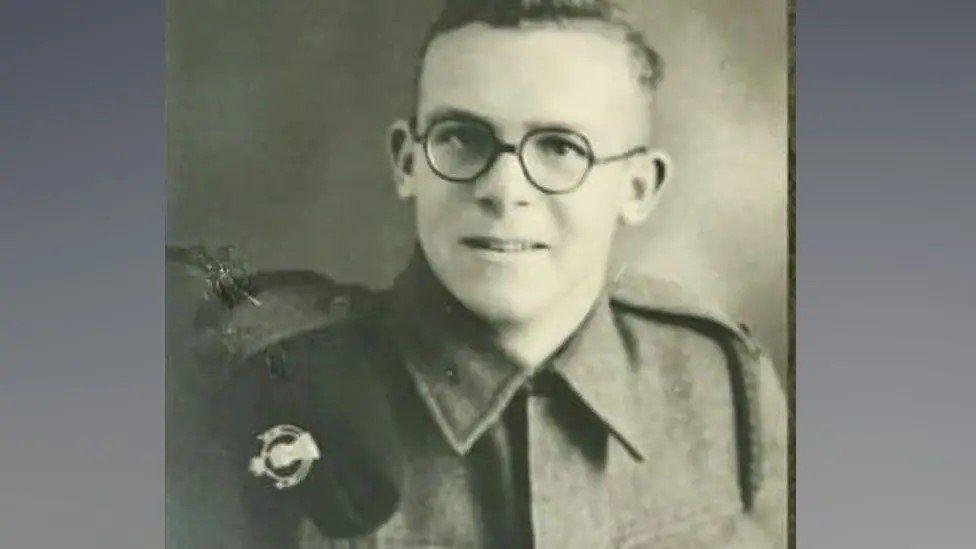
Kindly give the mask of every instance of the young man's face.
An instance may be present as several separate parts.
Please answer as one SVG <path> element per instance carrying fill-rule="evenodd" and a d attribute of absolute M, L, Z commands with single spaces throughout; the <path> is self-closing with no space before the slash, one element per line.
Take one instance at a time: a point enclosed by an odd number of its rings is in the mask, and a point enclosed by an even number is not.
<path fill-rule="evenodd" d="M 567 194 L 547 194 L 528 180 L 516 155 L 503 152 L 487 170 L 469 183 L 450 182 L 433 170 L 425 154 L 423 142 L 404 137 L 406 125 L 402 121 L 390 128 L 399 194 L 414 201 L 418 238 L 435 274 L 455 297 L 481 318 L 497 323 L 519 323 L 533 320 L 571 296 L 588 291 L 594 298 L 604 282 L 613 236 L 620 223 L 640 223 L 652 207 L 664 173 L 664 156 L 654 151 L 611 162 L 594 164 L 579 187 Z M 437 37 L 427 52 L 421 76 L 416 131 L 423 135 L 435 121 L 459 115 L 485 123 L 501 142 L 518 145 L 527 133 L 543 128 L 564 128 L 585 136 L 596 158 L 617 155 L 648 143 L 649 126 L 648 97 L 635 78 L 635 61 L 628 46 L 618 38 L 596 29 L 540 27 L 509 29 L 470 25 Z"/>

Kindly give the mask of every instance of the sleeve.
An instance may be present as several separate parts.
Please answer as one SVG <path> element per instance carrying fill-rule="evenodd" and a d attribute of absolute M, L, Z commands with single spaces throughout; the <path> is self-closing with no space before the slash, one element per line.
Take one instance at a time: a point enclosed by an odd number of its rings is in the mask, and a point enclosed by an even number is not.
<path fill-rule="evenodd" d="M 784 392 L 772 362 L 766 354 L 757 352 L 757 356 L 746 371 L 749 397 L 754 416 L 750 423 L 754 437 L 752 441 L 753 467 L 753 491 L 750 506 L 738 524 L 734 541 L 729 544 L 729 548 L 758 548 L 781 549 L 788 547 L 788 483 L 787 479 L 788 467 L 788 414 Z"/>
<path fill-rule="evenodd" d="M 290 547 L 315 530 L 322 539 L 350 538 L 370 533 L 393 513 L 399 502 L 399 460 L 388 407 L 384 403 L 382 386 L 363 357 L 369 347 L 351 322 L 268 345 L 243 362 L 236 378 L 223 389 L 216 430 L 222 442 L 228 504 L 240 505 L 247 541 L 241 547 Z M 296 427 L 314 443 L 319 454 L 293 486 L 277 488 L 271 478 L 250 469 L 251 459 L 259 455 L 262 447 L 257 435 L 282 427 Z M 275 472 L 288 476 L 296 472 L 287 466 Z"/>
<path fill-rule="evenodd" d="M 757 442 L 759 446 L 759 483 L 751 513 L 759 526 L 774 542 L 774 547 L 785 547 L 787 539 L 788 497 L 788 413 L 785 395 L 772 362 L 768 355 L 761 353 L 755 373 L 755 395 L 758 411 L 759 430 Z"/>
<path fill-rule="evenodd" d="M 229 381 L 213 399 L 210 422 L 212 435 L 219 443 L 218 456 L 219 460 L 214 487 L 222 504 L 223 523 L 215 534 L 219 543 L 211 546 L 253 548 L 290 547 L 294 545 L 294 537 L 297 533 L 298 514 L 287 499 L 271 497 L 263 483 L 254 477 L 250 470 L 250 460 L 259 453 L 261 444 L 257 437 L 268 426 L 269 402 L 267 397 L 268 373 L 265 351 L 237 363 L 236 376 Z"/>
<path fill-rule="evenodd" d="M 233 365 L 230 355 L 226 353 L 216 330 L 210 328 L 220 321 L 221 308 L 203 297 L 207 290 L 205 282 L 167 263 L 166 339 L 165 476 L 166 535 L 168 542 L 175 547 L 221 547 L 242 546 L 233 536 L 242 531 L 243 517 L 239 498 L 233 497 L 232 472 L 225 466 L 227 449 L 221 428 L 223 420 L 217 412 L 226 409 L 218 398 L 225 374 Z"/>

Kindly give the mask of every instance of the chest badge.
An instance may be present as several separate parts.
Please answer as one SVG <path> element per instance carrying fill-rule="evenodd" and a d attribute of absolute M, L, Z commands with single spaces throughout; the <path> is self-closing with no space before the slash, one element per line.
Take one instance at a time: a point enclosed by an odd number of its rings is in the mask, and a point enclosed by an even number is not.
<path fill-rule="evenodd" d="M 250 460 L 249 470 L 256 477 L 266 476 L 274 481 L 275 488 L 283 489 L 295 486 L 306 478 L 314 461 L 321 458 L 320 451 L 310 433 L 291 425 L 279 425 L 269 429 L 257 437 L 262 444 L 259 454 Z"/>

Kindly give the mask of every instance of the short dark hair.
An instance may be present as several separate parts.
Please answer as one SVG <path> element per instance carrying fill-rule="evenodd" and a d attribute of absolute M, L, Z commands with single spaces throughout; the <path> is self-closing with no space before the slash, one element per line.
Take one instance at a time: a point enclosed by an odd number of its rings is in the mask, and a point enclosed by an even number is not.
<path fill-rule="evenodd" d="M 578 21 L 600 22 L 622 31 L 626 43 L 631 46 L 633 54 L 641 69 L 637 77 L 639 83 L 649 91 L 655 90 L 662 78 L 664 65 L 662 58 L 647 42 L 642 33 L 627 20 L 625 11 L 610 0 L 444 0 L 444 6 L 439 16 L 430 27 L 421 49 L 415 75 L 415 90 L 419 91 L 420 79 L 425 57 L 432 42 L 440 35 L 474 23 L 481 23 L 498 28 L 516 28 L 525 23 L 539 23 L 552 22 L 557 24 Z"/>

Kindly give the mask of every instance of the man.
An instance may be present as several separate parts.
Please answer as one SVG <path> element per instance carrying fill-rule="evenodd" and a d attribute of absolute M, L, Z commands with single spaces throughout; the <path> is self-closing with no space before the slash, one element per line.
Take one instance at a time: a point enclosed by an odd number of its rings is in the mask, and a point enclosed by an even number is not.
<path fill-rule="evenodd" d="M 412 261 L 388 292 L 350 299 L 337 287 L 285 282 L 239 304 L 223 332 L 237 337 L 240 364 L 218 393 L 213 433 L 221 438 L 222 489 L 238 491 L 245 515 L 243 545 L 263 547 L 781 547 L 785 545 L 785 406 L 773 368 L 741 329 L 673 286 L 607 270 L 614 237 L 621 226 L 638 224 L 651 213 L 669 176 L 669 158 L 653 146 L 652 101 L 662 68 L 658 57 L 606 2 L 595 0 L 449 1 L 425 45 L 418 77 L 416 116 L 393 123 L 387 134 L 396 192 L 414 208 L 418 245 Z"/>

